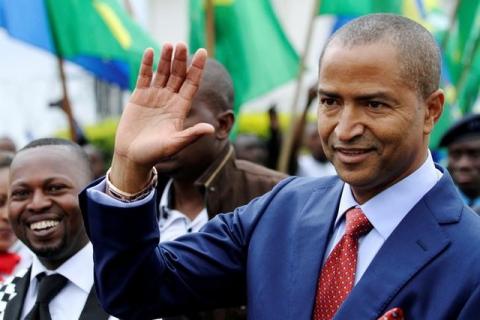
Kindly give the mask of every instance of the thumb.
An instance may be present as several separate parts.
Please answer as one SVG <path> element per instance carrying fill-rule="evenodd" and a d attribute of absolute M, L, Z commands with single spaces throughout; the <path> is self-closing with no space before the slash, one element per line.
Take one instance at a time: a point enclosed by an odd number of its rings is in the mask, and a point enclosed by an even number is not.
<path fill-rule="evenodd" d="M 191 143 L 192 143 L 199 138 L 205 135 L 211 134 L 215 132 L 215 128 L 210 124 L 206 123 L 199 123 L 191 127 L 185 129 L 179 132 L 177 138 L 177 143 L 182 146 L 185 146 Z"/>

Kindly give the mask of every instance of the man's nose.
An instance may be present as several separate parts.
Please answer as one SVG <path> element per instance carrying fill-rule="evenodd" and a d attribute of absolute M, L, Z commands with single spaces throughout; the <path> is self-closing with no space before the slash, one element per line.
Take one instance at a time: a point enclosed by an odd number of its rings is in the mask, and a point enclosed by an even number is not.
<path fill-rule="evenodd" d="M 8 210 L 7 205 L 1 205 L 0 208 L 0 220 L 7 221 L 8 221 Z"/>
<path fill-rule="evenodd" d="M 45 195 L 43 191 L 39 190 L 35 190 L 37 191 L 34 191 L 30 202 L 28 203 L 27 207 L 29 210 L 36 211 L 42 211 L 51 206 L 51 201 L 49 197 Z"/>
<path fill-rule="evenodd" d="M 364 126 L 362 120 L 361 111 L 355 106 L 350 104 L 346 104 L 343 108 L 339 116 L 337 124 L 335 128 L 335 133 L 338 140 L 346 142 L 351 140 L 356 137 L 362 135 L 364 131 Z"/>

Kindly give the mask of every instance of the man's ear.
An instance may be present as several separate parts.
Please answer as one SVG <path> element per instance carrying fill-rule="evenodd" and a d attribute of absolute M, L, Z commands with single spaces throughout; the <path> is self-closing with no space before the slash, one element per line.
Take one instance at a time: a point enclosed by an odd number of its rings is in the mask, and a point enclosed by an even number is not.
<path fill-rule="evenodd" d="M 232 110 L 228 110 L 220 113 L 217 115 L 218 127 L 215 131 L 215 134 L 217 138 L 221 140 L 226 139 L 228 139 L 229 135 L 234 123 L 234 114 Z"/>
<path fill-rule="evenodd" d="M 443 90 L 438 89 L 429 96 L 425 101 L 426 105 L 425 119 L 424 128 L 424 133 L 429 134 L 431 133 L 435 124 L 440 117 L 443 111 L 444 104 L 445 98 Z"/>

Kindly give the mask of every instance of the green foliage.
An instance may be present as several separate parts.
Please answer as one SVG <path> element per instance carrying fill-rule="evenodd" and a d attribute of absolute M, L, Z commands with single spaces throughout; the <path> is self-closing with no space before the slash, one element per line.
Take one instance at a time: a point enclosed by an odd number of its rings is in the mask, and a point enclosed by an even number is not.
<path fill-rule="evenodd" d="M 235 120 L 238 124 L 238 134 L 253 134 L 258 136 L 262 138 L 267 138 L 269 134 L 269 117 L 267 111 L 262 113 L 240 113 L 240 116 Z M 281 131 L 285 134 L 288 129 L 291 119 L 290 115 L 286 113 L 280 113 L 279 116 L 280 127 Z M 316 118 L 313 114 L 309 114 L 307 118 L 309 122 L 315 122 Z"/>

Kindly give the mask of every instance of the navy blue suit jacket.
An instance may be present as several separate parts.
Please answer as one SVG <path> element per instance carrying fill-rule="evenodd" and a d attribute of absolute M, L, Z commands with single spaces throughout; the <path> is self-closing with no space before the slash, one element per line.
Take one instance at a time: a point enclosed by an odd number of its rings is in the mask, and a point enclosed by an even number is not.
<path fill-rule="evenodd" d="M 100 300 L 108 312 L 121 318 L 132 319 L 146 319 L 174 313 L 179 310 L 247 304 L 249 319 L 311 319 L 318 276 L 336 215 L 343 183 L 335 177 L 321 179 L 289 178 L 281 182 L 269 193 L 236 210 L 230 214 L 219 215 L 208 223 L 201 232 L 181 237 L 178 241 L 158 245 L 159 234 L 154 200 L 134 209 L 125 209 L 101 205 L 82 194 L 81 201 L 86 226 L 94 248 L 96 285 Z M 393 307 L 403 308 L 406 319 L 480 319 L 480 218 L 464 205 L 457 192 L 446 170 L 438 183 L 416 204 L 383 245 L 336 315 L 335 319 L 376 319 Z"/>

